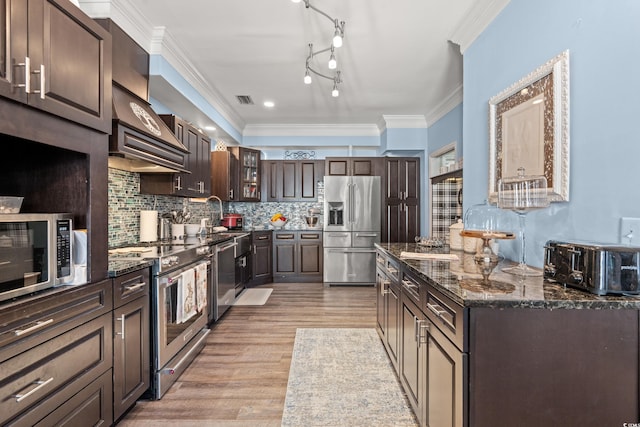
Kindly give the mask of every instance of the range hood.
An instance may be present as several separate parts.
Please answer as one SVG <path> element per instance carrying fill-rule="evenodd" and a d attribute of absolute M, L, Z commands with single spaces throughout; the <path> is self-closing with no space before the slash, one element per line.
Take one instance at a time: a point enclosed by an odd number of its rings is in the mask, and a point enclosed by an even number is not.
<path fill-rule="evenodd" d="M 112 90 L 113 102 L 113 127 L 110 142 L 110 151 L 109 166 L 134 172 L 147 173 L 161 173 L 188 172 L 185 168 L 186 155 L 190 152 L 175 136 L 159 116 L 153 111 L 148 103 L 128 92 L 114 83 Z"/>
<path fill-rule="evenodd" d="M 111 33 L 113 46 L 112 61 L 113 82 L 112 93 L 113 111 L 112 134 L 110 138 L 109 156 L 109 166 L 134 172 L 149 173 L 161 173 L 190 172 L 184 168 L 189 151 L 175 136 L 165 123 L 153 110 L 148 102 L 149 54 L 118 26 L 110 19 L 96 19 L 95 21 Z"/>

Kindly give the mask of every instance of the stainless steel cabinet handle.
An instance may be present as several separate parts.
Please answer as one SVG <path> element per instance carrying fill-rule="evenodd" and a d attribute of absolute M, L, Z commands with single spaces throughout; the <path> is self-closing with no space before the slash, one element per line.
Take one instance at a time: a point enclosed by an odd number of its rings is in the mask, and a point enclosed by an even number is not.
<path fill-rule="evenodd" d="M 413 317 L 414 327 L 414 338 L 417 344 L 418 340 L 419 332 L 418 326 L 420 321 L 417 316 L 414 315 Z"/>
<path fill-rule="evenodd" d="M 229 196 L 232 201 L 234 198 L 234 191 L 235 190 L 231 189 L 229 191 Z"/>
<path fill-rule="evenodd" d="M 448 312 L 445 311 L 447 310 L 439 309 L 441 308 L 437 305 L 435 305 L 427 303 L 427 308 L 439 317 L 441 317 Z"/>
<path fill-rule="evenodd" d="M 140 282 L 140 283 L 133 285 L 129 285 L 124 287 L 125 290 L 128 291 L 133 291 L 144 287 L 147 284 L 144 282 Z"/>
<path fill-rule="evenodd" d="M 55 379 L 52 377 L 47 380 L 38 380 L 33 382 L 33 384 L 37 386 L 24 394 L 17 394 L 13 396 L 18 403 L 27 398 L 31 395 L 35 393 L 53 381 Z"/>
<path fill-rule="evenodd" d="M 15 330 L 14 333 L 16 336 L 20 336 L 26 334 L 42 327 L 46 325 L 50 324 L 55 320 L 52 318 L 45 321 L 40 321 L 36 322 L 36 324 L 28 328 L 20 330 Z"/>
<path fill-rule="evenodd" d="M 176 178 L 176 185 L 175 189 L 179 191 L 180 190 L 182 190 L 181 176 L 179 174 Z"/>
<path fill-rule="evenodd" d="M 115 319 L 121 322 L 121 325 L 120 332 L 116 332 L 116 335 L 120 335 L 121 336 L 121 340 L 125 340 L 125 316 L 124 314 L 120 317 L 119 317 Z"/>
<path fill-rule="evenodd" d="M 40 97 L 43 101 L 45 98 L 45 77 L 46 79 L 45 73 L 45 69 L 44 65 L 40 65 L 40 69 L 38 70 L 33 71 L 33 74 L 40 74 L 40 89 L 38 90 L 33 90 L 33 93 L 40 93 Z"/>
<path fill-rule="evenodd" d="M 24 72 L 25 79 L 25 83 L 21 84 L 15 84 L 14 87 L 23 88 L 21 87 L 25 88 L 25 93 L 29 94 L 31 90 L 30 77 L 31 75 L 30 58 L 26 56 L 24 62 L 16 64 L 15 67 L 24 67 L 25 69 L 25 74 Z"/>
<path fill-rule="evenodd" d="M 355 236 L 358 237 L 377 237 L 377 233 L 356 233 Z"/>
<path fill-rule="evenodd" d="M 417 288 L 419 286 L 410 281 L 406 280 L 402 280 L 403 285 L 410 289 Z"/>
<path fill-rule="evenodd" d="M 418 320 L 418 334 L 417 338 L 418 346 L 427 342 L 427 331 L 429 331 L 430 325 L 429 321 L 423 320 Z"/>
<path fill-rule="evenodd" d="M 391 293 L 391 291 L 386 287 L 390 286 L 390 281 L 384 281 L 381 283 L 380 292 L 381 290 L 381 295 L 385 295 Z"/>

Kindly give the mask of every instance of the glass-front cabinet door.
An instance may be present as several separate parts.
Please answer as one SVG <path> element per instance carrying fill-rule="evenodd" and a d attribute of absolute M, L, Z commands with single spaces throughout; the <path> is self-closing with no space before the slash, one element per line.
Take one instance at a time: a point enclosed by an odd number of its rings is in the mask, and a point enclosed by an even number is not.
<path fill-rule="evenodd" d="M 241 167 L 240 172 L 240 184 L 241 200 L 246 201 L 259 201 L 261 196 L 260 187 L 260 151 L 244 148 L 240 148 L 240 163 Z"/>

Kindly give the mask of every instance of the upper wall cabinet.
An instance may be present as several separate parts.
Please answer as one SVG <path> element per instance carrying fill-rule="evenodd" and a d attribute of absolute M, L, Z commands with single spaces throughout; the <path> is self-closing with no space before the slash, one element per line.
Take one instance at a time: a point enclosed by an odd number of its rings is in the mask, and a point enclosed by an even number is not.
<path fill-rule="evenodd" d="M 369 157 L 344 157 L 328 158 L 325 159 L 325 175 L 330 176 L 381 176 L 381 158 Z"/>
<path fill-rule="evenodd" d="M 106 30 L 92 20 L 68 0 L 0 0 L 0 96 L 6 97 L 108 134 L 111 128 L 111 37 Z"/>
<path fill-rule="evenodd" d="M 226 151 L 213 151 L 211 154 L 211 194 L 219 197 L 224 201 L 234 201 L 259 202 L 261 198 L 261 164 L 260 159 L 261 155 L 260 151 L 243 147 L 230 147 Z"/>
<path fill-rule="evenodd" d="M 211 160 L 210 139 L 189 123 L 174 115 L 160 115 L 161 119 L 165 122 L 178 139 L 189 151 L 185 161 L 185 168 L 191 173 L 161 174 L 140 174 L 140 189 L 141 193 L 171 195 L 189 197 L 208 197 L 211 193 L 211 171 L 210 164 Z"/>
<path fill-rule="evenodd" d="M 295 201 L 312 202 L 317 201 L 317 182 L 323 180 L 324 168 L 324 160 L 269 160 L 262 162 L 262 167 L 263 175 L 262 179 L 263 187 L 263 200 L 270 201 Z"/>

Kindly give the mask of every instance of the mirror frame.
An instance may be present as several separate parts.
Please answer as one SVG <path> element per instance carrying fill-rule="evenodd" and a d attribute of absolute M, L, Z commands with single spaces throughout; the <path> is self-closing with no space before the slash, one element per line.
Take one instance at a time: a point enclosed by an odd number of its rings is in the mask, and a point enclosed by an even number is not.
<path fill-rule="evenodd" d="M 506 124 L 502 120 L 505 113 L 516 112 L 516 108 L 522 108 L 525 102 L 542 95 L 544 99 L 544 112 L 541 108 L 539 113 L 532 113 L 528 118 L 545 122 L 532 124 L 541 135 L 539 145 L 528 149 L 537 150 L 543 163 L 544 174 L 549 184 L 548 193 L 551 202 L 569 201 L 569 51 L 567 49 L 489 100 L 489 200 L 493 203 L 497 202 L 498 181 L 502 178 L 504 148 L 507 142 L 502 135 L 515 133 L 514 129 L 502 129 L 511 122 L 505 120 Z M 518 154 L 518 150 L 512 150 L 517 154 L 510 154 L 513 158 Z M 519 124 L 532 125 L 521 121 Z M 520 164 L 525 164 L 526 158 Z M 517 157 L 511 160 L 518 161 Z"/>

